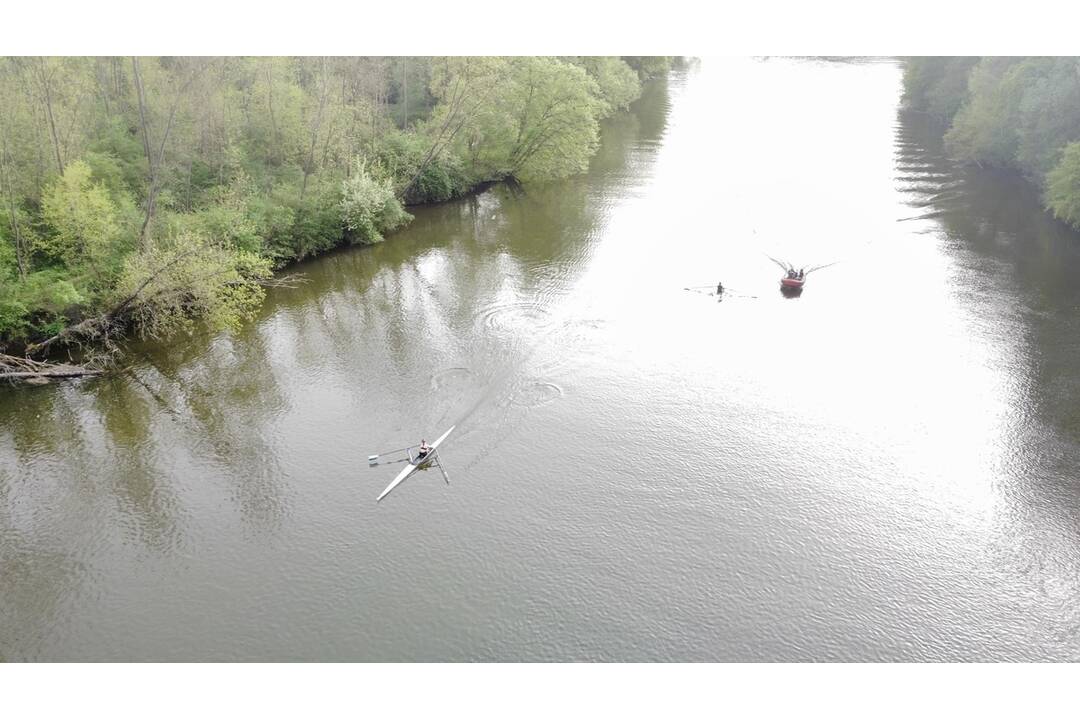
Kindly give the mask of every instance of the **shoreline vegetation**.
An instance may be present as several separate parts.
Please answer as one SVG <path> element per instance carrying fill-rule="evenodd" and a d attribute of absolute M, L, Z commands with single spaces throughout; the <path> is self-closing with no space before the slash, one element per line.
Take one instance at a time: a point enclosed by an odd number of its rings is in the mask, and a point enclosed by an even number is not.
<path fill-rule="evenodd" d="M 317 57 L 207 58 L 25 57 L 0 60 L 0 378 L 19 379 L 99 373 L 101 363 L 59 366 L 45 362 L 64 347 L 106 358 L 114 340 L 129 333 L 162 339 L 204 323 L 218 329 L 234 328 L 252 316 L 275 280 L 274 271 L 340 246 L 374 244 L 412 219 L 406 207 L 450 200 L 497 181 L 545 182 L 583 173 L 599 144 L 599 122 L 640 97 L 642 83 L 670 69 L 674 57 Z"/>
<path fill-rule="evenodd" d="M 912 57 L 905 60 L 903 80 L 905 107 L 928 114 L 943 125 L 946 150 L 952 157 L 967 164 L 1002 168 L 1019 172 L 1039 189 L 1044 207 L 1057 219 L 1080 231 L 1080 57 Z"/>

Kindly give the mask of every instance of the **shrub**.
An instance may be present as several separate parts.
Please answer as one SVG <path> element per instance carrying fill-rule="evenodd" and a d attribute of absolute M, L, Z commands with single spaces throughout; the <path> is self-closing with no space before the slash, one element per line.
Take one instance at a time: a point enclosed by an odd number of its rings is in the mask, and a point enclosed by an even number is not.
<path fill-rule="evenodd" d="M 1072 142 L 1066 146 L 1059 163 L 1047 176 L 1046 204 L 1057 218 L 1080 229 L 1080 142 Z"/>
<path fill-rule="evenodd" d="M 348 238 L 354 244 L 373 244 L 383 240 L 383 233 L 395 229 L 412 218 L 404 210 L 394 193 L 391 183 L 388 179 L 377 179 L 370 174 L 364 164 L 358 162 L 353 176 L 343 181 L 340 208 L 345 227 L 350 231 Z"/>
<path fill-rule="evenodd" d="M 459 158 L 448 150 L 429 160 L 412 184 L 408 186 L 402 199 L 405 204 L 414 204 L 444 201 L 465 193 L 473 186 L 474 182 L 467 174 Z M 375 152 L 375 160 L 388 178 L 398 187 L 404 187 L 413 180 L 428 154 L 431 141 L 421 134 L 398 132 L 386 134 Z"/>
<path fill-rule="evenodd" d="M 10 277 L 0 278 L 0 337 L 13 338 L 25 338 L 37 334 L 46 334 L 52 327 L 62 327 L 66 322 L 65 316 L 87 300 L 65 276 L 65 272 L 58 267 L 29 274 L 22 282 Z"/>
<path fill-rule="evenodd" d="M 288 245 L 291 258 L 302 259 L 327 251 L 341 244 L 344 238 L 344 230 L 338 198 L 334 194 L 303 201 L 294 208 L 292 215 L 292 221 L 287 230 Z"/>
<path fill-rule="evenodd" d="M 144 336 L 162 337 L 181 331 L 191 332 L 196 320 L 205 321 L 212 329 L 237 328 L 241 321 L 252 318 L 265 294 L 261 282 L 270 276 L 270 262 L 254 254 L 193 233 L 186 233 L 170 239 L 168 244 L 135 253 L 128 257 L 115 293 L 116 298 L 139 294 L 131 306 L 131 313 L 137 329 Z"/>

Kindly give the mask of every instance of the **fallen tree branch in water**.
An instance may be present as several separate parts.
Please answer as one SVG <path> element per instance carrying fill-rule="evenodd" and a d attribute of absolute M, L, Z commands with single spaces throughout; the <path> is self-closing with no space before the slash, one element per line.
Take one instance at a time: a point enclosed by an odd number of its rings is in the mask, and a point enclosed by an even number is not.
<path fill-rule="evenodd" d="M 272 277 L 258 280 L 257 284 L 262 287 L 275 288 L 282 288 L 293 289 L 308 282 L 308 278 L 303 273 L 293 273 L 289 275 L 278 277 Z"/>
<path fill-rule="evenodd" d="M 6 380 L 10 382 L 21 382 L 33 384 L 43 384 L 51 378 L 71 378 L 102 375 L 105 370 L 87 365 L 76 365 L 64 363 L 55 363 L 39 361 L 28 358 L 0 354 L 0 380 Z"/>
<path fill-rule="evenodd" d="M 107 336 L 110 330 L 150 284 L 180 261 L 193 254 L 192 250 L 180 254 L 145 278 L 135 290 L 104 313 L 65 328 L 55 335 L 39 343 L 31 345 L 27 348 L 27 355 L 41 355 L 54 343 L 64 344 L 77 339 L 92 339 L 97 336 Z"/>

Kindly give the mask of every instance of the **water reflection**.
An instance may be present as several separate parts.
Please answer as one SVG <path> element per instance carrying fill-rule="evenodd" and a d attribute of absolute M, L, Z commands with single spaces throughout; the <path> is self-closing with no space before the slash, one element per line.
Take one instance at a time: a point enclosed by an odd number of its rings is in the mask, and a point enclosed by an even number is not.
<path fill-rule="evenodd" d="M 997 170 L 961 167 L 948 160 L 942 147 L 941 128 L 923 116 L 902 113 L 898 129 L 897 155 L 901 181 L 918 218 L 931 221 L 926 232 L 939 232 L 954 266 L 954 287 L 968 311 L 970 330 L 991 345 L 1011 347 L 998 371 L 1008 378 L 1011 403 L 1001 431 L 1003 446 L 997 468 L 1007 479 L 998 480 L 995 514 L 1000 534 L 992 549 L 1003 571 L 1018 573 L 1050 601 L 1069 605 L 1080 589 L 1080 512 L 1074 500 L 1080 492 L 1080 401 L 1080 373 L 1076 372 L 1080 333 L 1080 235 L 1052 218 L 1042 207 L 1037 190 L 1016 174 Z M 1080 628 L 1080 613 L 1070 610 L 1055 624 L 1053 631 L 1061 642 L 1074 643 Z"/>
<path fill-rule="evenodd" d="M 0 430 L 0 612 L 4 617 L 0 658 L 26 659 L 48 655 L 62 630 L 65 613 L 92 611 L 83 592 L 102 593 L 135 557 L 176 555 L 181 561 L 200 547 L 207 522 L 229 522 L 224 501 L 247 531 L 266 537 L 290 532 L 286 520 L 305 504 L 295 496 L 315 473 L 340 474 L 342 439 L 359 433 L 390 434 L 367 405 L 400 402 L 404 412 L 438 423 L 472 405 L 481 393 L 492 395 L 491 411 L 505 417 L 547 405 L 563 395 L 559 385 L 542 377 L 508 378 L 513 356 L 531 353 L 549 330 L 548 315 L 582 270 L 594 228 L 604 221 L 608 195 L 596 187 L 637 184 L 648 160 L 633 150 L 639 142 L 656 146 L 666 119 L 666 81 L 649 85 L 639 113 L 618 116 L 604 125 L 602 146 L 588 176 L 550 187 L 500 185 L 453 203 L 415 209 L 416 221 L 382 246 L 339 251 L 293 270 L 304 280 L 294 288 L 272 290 L 256 321 L 229 335 L 198 334 L 167 343 L 131 341 L 126 349 L 127 369 L 117 376 L 33 390 L 2 390 L 0 410 L 7 414 Z M 418 408 L 417 367 L 425 368 L 437 395 Z"/>
<path fill-rule="evenodd" d="M 130 346 L 130 371 L 115 377 L 0 395 L 0 610 L 25 629 L 0 628 L 0 656 L 6 659 L 811 659 L 960 659 L 1076 657 L 1076 618 L 1065 606 L 1077 577 L 1076 463 L 1076 245 L 1012 179 L 955 167 L 919 118 L 897 117 L 899 69 L 886 63 L 773 60 L 707 61 L 649 86 L 632 113 L 606 122 L 600 151 L 586 176 L 549 186 L 496 186 L 458 202 L 415 209 L 416 221 L 382 246 L 337 252 L 297 267 L 305 283 L 273 291 L 255 321 L 237 332 Z M 423 473 L 378 507 L 373 500 L 398 466 L 366 467 L 366 455 L 437 434 L 456 421 L 449 486 Z M 780 296 L 769 255 L 839 264 L 817 274 L 797 302 Z M 682 289 L 717 281 L 731 288 L 723 303 Z"/>

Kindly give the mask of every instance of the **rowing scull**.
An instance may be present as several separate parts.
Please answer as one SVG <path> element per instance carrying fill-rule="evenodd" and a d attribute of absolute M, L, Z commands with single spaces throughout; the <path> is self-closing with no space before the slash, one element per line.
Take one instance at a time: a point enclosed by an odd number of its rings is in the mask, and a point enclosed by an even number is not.
<path fill-rule="evenodd" d="M 428 466 L 434 462 L 440 469 L 448 483 L 448 478 L 438 461 L 437 448 L 457 426 L 453 426 L 432 443 L 430 451 L 421 458 L 413 458 L 411 448 L 409 448 L 410 462 L 384 490 L 377 498 L 377 502 L 380 501 L 401 483 L 419 469 Z"/>

